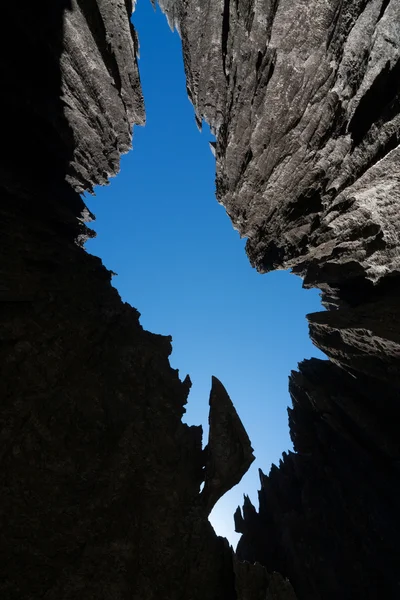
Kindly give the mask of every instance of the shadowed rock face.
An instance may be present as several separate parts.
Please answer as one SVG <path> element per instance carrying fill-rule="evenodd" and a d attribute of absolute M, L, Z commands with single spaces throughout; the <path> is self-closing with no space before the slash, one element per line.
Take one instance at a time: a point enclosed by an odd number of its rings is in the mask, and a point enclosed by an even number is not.
<path fill-rule="evenodd" d="M 131 147 L 131 125 L 144 123 L 143 104 L 136 61 L 137 37 L 129 21 L 132 4 L 119 0 L 76 0 L 61 2 L 49 1 L 27 7 L 9 3 L 2 14 L 15 41 L 2 37 L 0 110 L 10 128 L 3 127 L 3 147 L 6 155 L 0 166 L 2 260 L 1 264 L 0 377 L 0 445 L 1 467 L 0 532 L 0 594 L 3 599 L 92 600 L 176 600 L 233 600 L 242 596 L 235 580 L 232 550 L 225 539 L 217 537 L 207 519 L 209 506 L 199 494 L 206 470 L 201 428 L 184 425 L 181 420 L 190 386 L 189 377 L 182 382 L 169 364 L 171 339 L 142 330 L 138 311 L 121 301 L 101 260 L 87 254 L 81 246 L 90 233 L 84 223 L 92 218 L 79 194 L 118 172 L 120 155 Z M 225 442 L 218 439 L 221 430 L 240 442 L 213 502 L 240 479 L 252 460 L 250 445 L 226 391 L 218 392 L 211 418 L 217 429 L 208 442 L 219 470 Z M 289 585 L 278 575 L 270 578 L 262 566 L 264 591 L 273 586 L 277 576 L 283 587 Z M 241 586 L 251 585 L 251 566 L 239 576 Z M 221 401 L 235 426 L 225 429 Z"/>
<path fill-rule="evenodd" d="M 293 408 L 289 410 L 289 423 L 296 452 L 288 455 L 261 480 L 259 512 L 246 500 L 242 511 L 236 512 L 236 528 L 243 534 L 236 553 L 241 560 L 257 561 L 289 578 L 299 599 L 396 598 L 400 595 L 398 536 L 400 526 L 396 502 L 399 492 L 399 446 L 397 425 L 399 419 L 400 349 L 399 245 L 400 37 L 398 0 L 306 0 L 226 0 L 201 2 L 197 0 L 160 1 L 161 6 L 181 33 L 189 96 L 193 102 L 199 125 L 204 117 L 216 135 L 217 195 L 240 234 L 248 238 L 246 248 L 251 263 L 261 272 L 288 267 L 304 277 L 305 287 L 320 287 L 327 312 L 308 315 L 311 338 L 331 361 L 307 360 L 289 377 Z"/>
<path fill-rule="evenodd" d="M 202 499 L 208 513 L 209 514 L 216 503 L 226 492 L 239 482 L 254 460 L 253 451 L 249 438 L 224 387 L 218 379 L 213 376 L 212 381 L 212 388 L 210 393 L 209 436 L 208 443 L 205 449 L 206 460 L 205 465 L 205 482 L 202 494 Z"/>
<path fill-rule="evenodd" d="M 206 452 L 201 449 L 201 429 L 181 424 L 190 382 L 169 367 L 170 339 L 143 331 L 137 311 L 121 301 L 101 260 L 86 254 L 81 245 L 90 233 L 84 223 L 92 218 L 79 194 L 105 182 L 118 171 L 120 154 L 130 149 L 132 124 L 144 123 L 144 112 L 136 61 L 138 43 L 129 19 L 132 7 L 130 0 L 46 0 L 36 5 L 7 4 L 2 15 L 13 40 L 2 35 L 0 108 L 5 121 L 0 169 L 2 253 L 0 339 L 0 412 L 1 468 L 0 589 L 2 598 L 184 600 L 398 599 L 399 463 L 399 357 L 398 194 L 397 169 L 399 57 L 398 1 L 281 0 L 163 1 L 162 6 L 181 32 L 189 92 L 199 122 L 206 117 L 216 134 L 217 191 L 234 224 L 248 239 L 248 257 L 260 271 L 291 266 L 305 277 L 306 286 L 320 286 L 326 306 L 334 310 L 309 316 L 311 337 L 331 360 L 303 362 L 289 380 L 293 406 L 288 415 L 295 449 L 267 477 L 262 474 L 259 512 L 247 500 L 235 516 L 237 530 L 243 533 L 236 556 L 214 532 L 206 517 L 217 499 L 239 480 L 253 459 L 250 442 L 222 384 L 214 379 L 210 399 L 210 436 Z"/>

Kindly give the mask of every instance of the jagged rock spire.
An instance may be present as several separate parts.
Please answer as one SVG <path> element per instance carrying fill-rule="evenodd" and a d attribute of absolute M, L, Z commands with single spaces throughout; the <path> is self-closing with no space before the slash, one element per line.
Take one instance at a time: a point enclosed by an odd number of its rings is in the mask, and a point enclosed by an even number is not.
<path fill-rule="evenodd" d="M 205 483 L 202 496 L 206 508 L 209 513 L 218 500 L 229 490 L 240 481 L 242 477 L 247 471 L 254 459 L 253 451 L 250 440 L 242 423 L 225 388 L 219 380 L 213 376 L 209 402 L 210 406 L 209 421 L 210 425 L 208 443 L 206 450 L 206 460 Z"/>

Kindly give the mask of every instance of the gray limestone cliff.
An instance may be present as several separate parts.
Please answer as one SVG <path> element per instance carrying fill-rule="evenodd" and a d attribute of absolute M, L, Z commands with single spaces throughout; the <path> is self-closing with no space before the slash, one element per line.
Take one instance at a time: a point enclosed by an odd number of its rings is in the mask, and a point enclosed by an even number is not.
<path fill-rule="evenodd" d="M 218 1 L 178 0 L 172 4 L 159 1 L 181 34 L 188 90 L 199 125 L 205 118 L 215 134 L 217 197 L 241 235 L 247 238 L 246 250 L 251 263 L 261 272 L 287 267 L 304 278 L 304 287 L 319 287 L 327 311 L 308 316 L 312 340 L 330 359 L 305 361 L 289 379 L 293 406 L 289 411 L 289 423 L 295 451 L 284 455 L 278 467 L 273 466 L 268 477 L 262 473 L 258 512 L 248 501 L 235 514 L 237 531 L 243 534 L 236 553 L 240 559 L 259 563 L 288 577 L 301 600 L 398 598 L 400 594 L 399 516 L 396 506 L 400 487 L 399 475 L 400 293 L 399 149 L 400 135 L 400 2 L 396 0 L 289 0 L 222 0 Z"/>
<path fill-rule="evenodd" d="M 243 533 L 235 555 L 225 539 L 216 536 L 206 516 L 219 497 L 240 479 L 253 459 L 251 444 L 223 385 L 214 377 L 210 397 L 210 437 L 203 451 L 201 428 L 181 424 L 191 379 L 181 380 L 169 364 L 170 339 L 142 330 L 138 311 L 121 301 L 101 260 L 87 254 L 82 246 L 90 232 L 84 224 L 92 218 L 80 195 L 118 173 L 120 155 L 131 148 L 131 126 L 145 121 L 137 62 L 138 40 L 129 19 L 133 6 L 129 0 L 46 0 L 35 4 L 6 3 L 3 13 L 6 30 L 0 41 L 2 85 L 0 107 L 4 120 L 0 175 L 1 205 L 0 430 L 1 474 L 0 593 L 5 600 L 36 599 L 278 600 L 395 599 L 399 597 L 399 387 L 400 322 L 398 149 L 399 135 L 399 0 L 176 0 L 159 2 L 181 34 L 188 89 L 199 125 L 206 118 L 216 135 L 217 196 L 246 242 L 250 261 L 260 272 L 288 267 L 304 277 L 304 285 L 320 287 L 327 311 L 309 315 L 311 337 L 329 359 L 304 361 L 289 380 L 293 406 L 288 413 L 294 448 L 267 476 L 262 473 L 258 512 L 247 499 L 235 515 L 236 530 Z"/>
<path fill-rule="evenodd" d="M 0 109 L 4 119 L 2 159 L 0 169 L 1 210 L 0 423 L 1 490 L 0 509 L 0 595 L 4 600 L 39 599 L 53 600 L 104 599 L 232 600 L 243 597 L 241 588 L 252 590 L 251 567 L 235 576 L 236 563 L 228 541 L 216 535 L 207 519 L 210 506 L 245 473 L 253 458 L 249 441 L 229 397 L 217 380 L 213 382 L 209 415 L 216 433 L 210 432 L 207 457 L 202 447 L 202 427 L 188 427 L 181 420 L 190 386 L 190 378 L 181 381 L 169 363 L 171 339 L 142 330 L 137 310 L 122 302 L 101 260 L 86 253 L 82 246 L 91 233 L 84 224 L 92 218 L 80 195 L 118 173 L 120 156 L 131 147 L 132 125 L 144 122 L 143 102 L 136 60 L 138 43 L 130 18 L 133 5 L 127 0 L 46 0 L 38 4 L 7 3 L 2 14 L 10 35 L 2 35 L 0 65 L 3 85 L 0 97 Z M 260 565 L 265 590 L 289 585 L 281 576 L 268 574 Z M 212 481 L 213 490 L 199 493 L 203 480 Z M 213 456 L 219 482 L 208 467 Z"/>

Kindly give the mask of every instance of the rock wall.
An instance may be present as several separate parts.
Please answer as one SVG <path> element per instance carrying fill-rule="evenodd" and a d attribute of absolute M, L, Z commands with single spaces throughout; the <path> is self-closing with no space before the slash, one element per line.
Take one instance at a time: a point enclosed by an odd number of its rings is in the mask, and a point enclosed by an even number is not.
<path fill-rule="evenodd" d="M 216 135 L 217 195 L 240 234 L 248 239 L 246 248 L 251 264 L 261 272 L 287 267 L 303 277 L 305 287 L 319 287 L 327 311 L 308 316 L 312 341 L 331 359 L 304 361 L 289 379 L 293 406 L 289 411 L 289 424 L 296 452 L 284 456 L 280 465 L 261 477 L 260 505 L 258 513 L 248 500 L 235 514 L 237 531 L 243 534 L 236 553 L 240 559 L 261 564 L 289 578 L 300 600 L 399 598 L 400 593 L 398 535 L 400 523 L 396 506 L 399 489 L 399 443 L 398 439 L 400 354 L 399 252 L 400 30 L 400 2 L 396 0 L 218 0 L 178 0 L 172 3 L 159 2 L 181 33 L 189 97 L 193 101 L 198 125 L 205 119 Z"/>
<path fill-rule="evenodd" d="M 161 4 L 181 33 L 189 91 L 199 125 L 204 117 L 216 133 L 217 193 L 237 229 L 248 238 L 248 258 L 261 271 L 289 266 L 304 277 L 305 286 L 320 286 L 328 311 L 309 316 L 312 340 L 327 353 L 330 361 L 307 360 L 289 380 L 293 403 L 289 422 L 296 451 L 262 477 L 259 512 L 247 500 L 235 517 L 237 530 L 243 533 L 236 555 L 212 529 L 206 517 L 217 499 L 239 480 L 253 459 L 249 440 L 222 384 L 214 378 L 210 398 L 210 439 L 202 451 L 201 429 L 181 424 L 191 380 L 181 381 L 169 365 L 170 339 L 143 331 L 137 311 L 121 301 L 99 259 L 86 254 L 82 246 L 90 232 L 84 224 L 92 218 L 80 195 L 118 172 L 120 154 L 130 149 L 132 124 L 144 123 L 144 111 L 136 60 L 138 41 L 129 20 L 133 5 L 127 0 L 46 0 L 36 5 L 7 4 L 2 15 L 8 29 L 1 39 L 3 157 L 0 166 L 2 257 L 0 299 L 1 409 L 0 413 L 1 467 L 0 591 L 3 599 L 59 599 L 273 600 L 399 597 L 399 553 L 396 545 L 399 454 L 397 427 L 399 408 L 398 143 L 399 0 L 295 0 L 176 0 Z"/>
<path fill-rule="evenodd" d="M 91 233 L 84 224 L 92 218 L 80 195 L 118 172 L 120 155 L 131 147 L 132 124 L 144 123 L 144 111 L 136 58 L 138 43 L 129 19 L 133 7 L 129 0 L 45 0 L 38 4 L 7 3 L 2 14 L 10 36 L 2 35 L 0 64 L 3 84 L 0 99 L 3 128 L 3 159 L 0 166 L 1 211 L 0 424 L 1 480 L 0 519 L 0 595 L 4 600 L 39 599 L 53 600 L 100 599 L 230 600 L 255 597 L 260 589 L 278 599 L 291 598 L 289 584 L 279 575 L 270 576 L 262 566 L 255 567 L 261 584 L 254 588 L 251 566 L 243 570 L 225 539 L 217 537 L 206 517 L 218 498 L 241 478 L 253 459 L 250 441 L 222 384 L 213 378 L 210 400 L 210 437 L 203 451 L 201 427 L 189 427 L 181 423 L 191 379 L 181 380 L 169 364 L 171 339 L 142 330 L 138 312 L 120 299 L 101 260 L 86 253 L 82 246 Z"/>

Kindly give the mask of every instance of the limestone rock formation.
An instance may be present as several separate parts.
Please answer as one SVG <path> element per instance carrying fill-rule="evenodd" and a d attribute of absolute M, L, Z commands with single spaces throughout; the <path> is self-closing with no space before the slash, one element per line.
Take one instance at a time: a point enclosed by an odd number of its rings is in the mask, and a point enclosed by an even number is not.
<path fill-rule="evenodd" d="M 92 218 L 78 192 L 88 191 L 118 171 L 120 154 L 130 148 L 132 124 L 144 122 L 143 107 L 136 62 L 137 40 L 129 19 L 132 6 L 129 0 L 82 0 L 58 2 L 46 0 L 37 4 L 7 3 L 3 15 L 14 41 L 2 35 L 0 108 L 6 124 L 3 130 L 4 159 L 0 166 L 2 259 L 1 263 L 0 386 L 1 497 L 0 502 L 0 596 L 6 600 L 36 599 L 57 600 L 153 600 L 236 599 L 232 552 L 227 541 L 215 535 L 200 497 L 204 465 L 201 428 L 184 425 L 181 421 L 191 380 L 181 381 L 169 364 L 170 339 L 142 330 L 137 310 L 122 302 L 100 260 L 86 253 L 81 244 L 90 233 L 83 222 Z"/>
<path fill-rule="evenodd" d="M 62 100 L 64 107 L 64 114 L 74 135 L 74 147 L 67 178 L 76 191 L 90 191 L 94 185 L 107 185 L 109 177 L 118 173 L 120 156 L 131 148 L 132 124 L 143 124 L 145 119 L 143 101 L 137 65 L 138 39 L 130 19 L 132 11 L 132 0 L 71 0 L 71 4 L 64 16 L 63 23 L 63 48 L 60 61 L 62 73 Z"/>
<path fill-rule="evenodd" d="M 240 233 L 248 238 L 247 249 L 251 262 L 261 271 L 290 267 L 305 276 L 307 283 L 340 286 L 356 276 L 375 282 L 399 269 L 398 246 L 399 221 L 396 206 L 398 182 L 398 85 L 400 34 L 399 30 L 400 6 L 397 0 L 319 1 L 259 0 L 177 1 L 172 6 L 182 37 L 188 88 L 199 121 L 205 118 L 217 134 L 217 194 Z"/>
<path fill-rule="evenodd" d="M 208 515 L 216 503 L 224 494 L 240 481 L 254 460 L 253 450 L 249 438 L 223 385 L 216 377 L 212 377 L 212 386 L 210 394 L 209 433 L 208 443 L 205 449 L 206 458 L 205 465 L 205 483 L 201 496 Z"/>
<path fill-rule="evenodd" d="M 121 301 L 100 260 L 85 253 L 82 244 L 90 232 L 84 223 L 92 218 L 80 195 L 118 172 L 120 154 L 130 149 L 132 125 L 145 121 L 136 58 L 139 45 L 130 21 L 131 0 L 44 0 L 39 3 L 6 3 L 2 14 L 7 30 L 1 39 L 3 154 L 0 166 L 1 210 L 0 441 L 1 461 L 0 591 L 2 599 L 91 600 L 265 600 L 396 599 L 400 596 L 398 536 L 399 454 L 399 206 L 398 165 L 399 120 L 400 0 L 159 0 L 181 35 L 188 86 L 199 126 L 205 117 L 216 134 L 217 192 L 235 226 L 246 238 L 250 261 L 261 271 L 289 267 L 304 277 L 304 285 L 320 287 L 328 311 L 309 316 L 311 337 L 329 359 L 305 361 L 289 380 L 294 407 L 288 412 L 294 448 L 261 482 L 259 511 L 247 499 L 234 518 L 242 537 L 235 556 L 225 540 L 216 536 L 206 517 L 212 505 L 242 474 L 252 459 L 250 443 L 223 387 L 214 379 L 211 397 L 211 430 L 207 453 L 201 448 L 201 429 L 181 424 L 189 386 L 169 365 L 170 339 L 143 331 L 137 311 Z"/>
<path fill-rule="evenodd" d="M 305 287 L 319 287 L 327 312 L 309 315 L 311 339 L 331 360 L 303 362 L 289 380 L 294 409 L 289 410 L 290 429 L 296 452 L 285 455 L 278 468 L 273 467 L 268 477 L 262 475 L 259 513 L 246 500 L 243 511 L 236 513 L 237 530 L 243 534 L 238 549 L 238 558 L 260 563 L 290 579 L 300 600 L 397 598 L 400 594 L 400 555 L 396 542 L 400 529 L 396 500 L 399 493 L 399 444 L 397 425 L 400 415 L 400 302 L 399 192 L 400 92 L 400 2 L 396 0 L 219 0 L 176 0 L 172 5 L 160 0 L 161 7 L 172 16 L 182 37 L 188 91 L 199 123 L 206 119 L 216 136 L 217 195 L 241 235 L 247 238 L 247 253 L 252 264 L 261 272 L 287 267 L 303 277 Z"/>
<path fill-rule="evenodd" d="M 265 568 L 258 563 L 253 564 L 249 562 L 240 561 L 235 555 L 234 561 L 235 587 L 238 600 L 298 600 L 289 581 L 283 578 L 280 574 L 275 572 L 268 574 Z"/>

